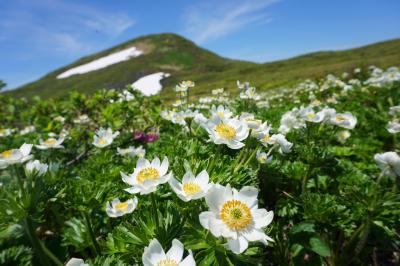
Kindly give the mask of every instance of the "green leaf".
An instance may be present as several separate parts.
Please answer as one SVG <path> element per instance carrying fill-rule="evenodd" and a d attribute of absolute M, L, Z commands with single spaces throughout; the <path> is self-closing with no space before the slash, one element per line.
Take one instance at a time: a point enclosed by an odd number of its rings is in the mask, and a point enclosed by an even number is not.
<path fill-rule="evenodd" d="M 331 254 L 330 250 L 328 246 L 323 240 L 318 237 L 311 237 L 309 241 L 310 247 L 311 250 L 320 255 L 324 257 L 330 256 Z"/>

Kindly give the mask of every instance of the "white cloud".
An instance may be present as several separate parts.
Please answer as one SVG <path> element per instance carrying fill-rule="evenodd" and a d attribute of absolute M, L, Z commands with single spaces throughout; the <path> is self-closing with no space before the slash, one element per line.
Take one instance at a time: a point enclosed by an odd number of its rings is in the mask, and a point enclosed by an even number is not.
<path fill-rule="evenodd" d="M 256 0 L 254 1 L 231 1 L 224 3 L 218 5 L 216 1 L 202 3 L 202 5 L 192 7 L 184 14 L 185 28 L 185 32 L 194 40 L 198 43 L 203 43 L 229 34 L 252 24 L 261 24 L 268 23 L 272 19 L 265 12 L 266 7 L 280 0 Z"/>
<path fill-rule="evenodd" d="M 80 55 L 84 52 L 89 52 L 93 47 L 97 45 L 96 40 L 112 39 L 120 35 L 135 24 L 135 20 L 131 17 L 124 13 L 107 10 L 102 10 L 94 6 L 90 6 L 85 4 L 76 4 L 71 1 L 61 0 L 52 0 L 30 1 L 16 0 L 12 8 L 3 11 L 0 17 L 0 29 L 1 35 L 0 42 L 10 40 L 19 40 L 20 43 L 31 46 L 32 52 L 36 49 L 40 51 L 44 49 L 49 53 Z"/>

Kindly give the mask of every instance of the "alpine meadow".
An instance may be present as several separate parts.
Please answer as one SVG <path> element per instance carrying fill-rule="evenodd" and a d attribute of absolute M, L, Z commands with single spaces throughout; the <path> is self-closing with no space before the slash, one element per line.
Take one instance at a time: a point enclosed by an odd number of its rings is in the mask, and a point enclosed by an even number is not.
<path fill-rule="evenodd" d="M 264 63 L 231 59 L 202 48 L 195 42 L 174 33 L 161 33 L 142 36 L 82 58 L 12 90 L 8 89 L 0 94 L 0 265 L 79 266 L 196 266 L 298 265 L 357 266 L 400 265 L 400 39 L 392 39 L 345 50 L 308 53 L 287 59 Z M 1 76 L 0 88 L 6 87 L 7 79 Z M 240 42 L 244 47 L 250 39 Z"/>

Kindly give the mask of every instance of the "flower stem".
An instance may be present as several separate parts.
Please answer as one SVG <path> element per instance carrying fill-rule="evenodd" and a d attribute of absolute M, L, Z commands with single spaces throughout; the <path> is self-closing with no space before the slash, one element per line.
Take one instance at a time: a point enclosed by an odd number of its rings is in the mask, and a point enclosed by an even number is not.
<path fill-rule="evenodd" d="M 153 218 L 155 222 L 157 230 L 159 227 L 158 210 L 156 198 L 155 193 L 151 193 L 152 207 L 153 213 L 152 211 L 153 215 Z"/>
<path fill-rule="evenodd" d="M 94 233 L 89 217 L 87 213 L 85 211 L 84 213 L 84 217 L 89 233 L 94 249 L 96 255 L 100 254 L 100 248 L 98 244 L 95 236 Z"/>

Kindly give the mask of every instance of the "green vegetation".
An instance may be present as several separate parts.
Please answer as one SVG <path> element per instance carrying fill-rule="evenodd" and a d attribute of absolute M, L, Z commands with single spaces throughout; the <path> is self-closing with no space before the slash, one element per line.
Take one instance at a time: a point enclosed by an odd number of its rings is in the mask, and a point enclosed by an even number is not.
<path fill-rule="evenodd" d="M 386 67 L 400 64 L 400 40 L 393 40 L 344 51 L 326 52 L 313 53 L 285 60 L 270 63 L 260 64 L 227 59 L 196 46 L 194 43 L 174 34 L 161 34 L 141 37 L 93 55 L 85 57 L 69 65 L 50 73 L 37 81 L 26 85 L 10 93 L 15 96 L 32 97 L 36 95 L 46 98 L 66 95 L 69 91 L 76 91 L 88 93 L 94 93 L 98 88 L 112 89 L 110 88 L 121 89 L 145 75 L 161 71 L 170 73 L 172 75 L 163 81 L 164 88 L 160 96 L 165 100 L 173 99 L 173 87 L 181 80 L 194 80 L 198 86 L 192 91 L 192 96 L 196 97 L 207 93 L 210 88 L 223 87 L 233 92 L 236 80 L 247 80 L 263 91 L 273 87 L 292 85 L 306 78 L 321 77 L 329 73 L 339 73 L 350 70 L 357 66 L 375 65 L 379 67 Z M 143 50 L 145 54 L 136 58 L 96 71 L 82 75 L 77 75 L 61 80 L 56 79 L 57 75 L 73 67 L 80 65 L 122 49 L 127 48 L 133 45 Z"/>
<path fill-rule="evenodd" d="M 6 86 L 6 82 L 5 84 L 1 79 L 0 81 L 0 91 Z"/>
<path fill-rule="evenodd" d="M 400 131 L 400 71 L 396 68 L 385 70 L 360 68 L 340 78 L 332 76 L 303 83 L 287 90 L 275 89 L 262 97 L 250 86 L 234 92 L 235 97 L 229 98 L 222 90 L 214 91 L 206 103 L 182 101 L 196 88 L 192 82 L 181 83 L 179 93 L 182 102 L 169 112 L 158 96 L 144 97 L 137 91 L 98 90 L 91 95 L 73 92 L 62 98 L 42 100 L 37 96 L 30 100 L 0 94 L 0 255 L 0 265 L 63 265 L 72 258 L 81 258 L 91 266 L 116 265 L 120 266 L 141 264 L 154 249 L 144 249 L 157 239 L 165 251 L 179 240 L 183 245 L 184 257 L 192 255 L 198 266 L 292 265 L 331 266 L 399 265 L 400 231 L 400 145 L 398 135 Z M 175 265 L 173 259 L 154 256 L 151 265 Z M 188 178 L 190 170 L 196 176 L 207 171 L 209 183 Z M 157 157 L 162 161 L 147 163 L 142 157 L 150 161 Z M 231 186 L 239 191 L 232 195 Z M 188 108 L 192 103 L 198 109 Z"/>

